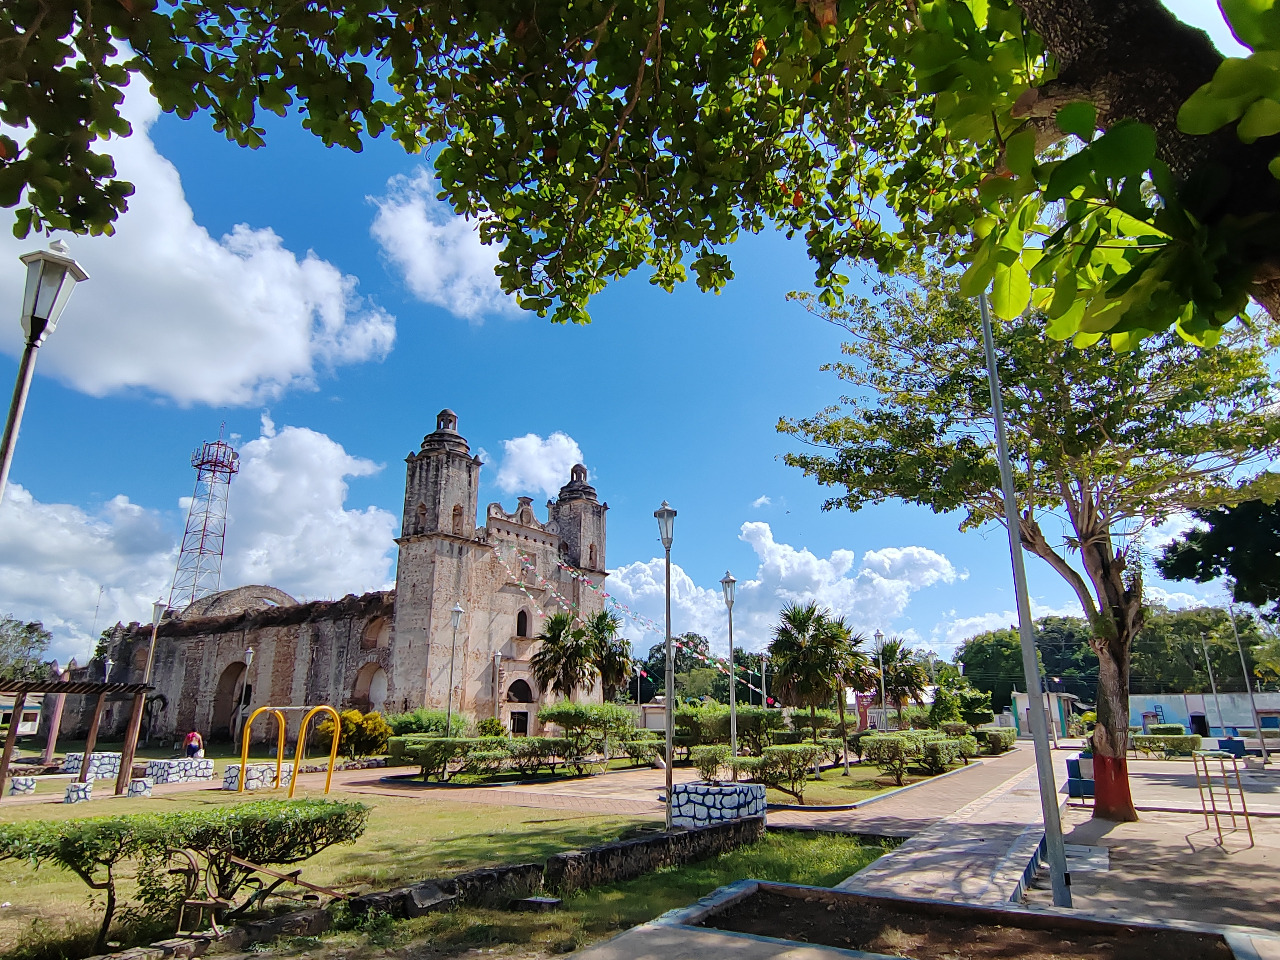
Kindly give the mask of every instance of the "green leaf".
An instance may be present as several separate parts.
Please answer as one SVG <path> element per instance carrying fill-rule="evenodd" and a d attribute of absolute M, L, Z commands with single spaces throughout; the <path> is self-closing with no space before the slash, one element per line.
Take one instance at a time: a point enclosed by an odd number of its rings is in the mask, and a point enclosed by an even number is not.
<path fill-rule="evenodd" d="M 1275 8 L 1275 0 L 1219 0 L 1219 7 L 1237 40 L 1253 50 L 1280 49 L 1280 11 Z"/>
<path fill-rule="evenodd" d="M 1056 124 L 1063 133 L 1075 135 L 1087 143 L 1091 140 L 1096 129 L 1096 109 L 1093 104 L 1086 102 L 1077 102 L 1066 105 L 1058 110 L 1055 117 Z"/>
<path fill-rule="evenodd" d="M 1008 169 L 1020 177 L 1031 176 L 1035 161 L 1036 132 L 1032 129 L 1026 129 L 1008 138 L 1005 144 L 1004 160 Z"/>
<path fill-rule="evenodd" d="M 1010 265 L 998 265 L 993 280 L 991 303 L 994 311 L 999 318 L 1006 320 L 1012 320 L 1020 316 L 1029 304 L 1031 295 L 1031 286 L 1029 276 L 1021 262 L 1016 262 Z"/>
<path fill-rule="evenodd" d="M 1057 163 L 1050 175 L 1044 191 L 1045 202 L 1054 202 L 1069 196 L 1076 188 L 1089 183 L 1093 173 L 1092 158 L 1087 148 Z"/>
<path fill-rule="evenodd" d="M 1280 155 L 1278 155 L 1272 159 L 1268 165 L 1268 169 L 1272 176 L 1277 179 L 1280 179 Z"/>
<path fill-rule="evenodd" d="M 1246 111 L 1237 127 L 1237 134 L 1240 140 L 1246 144 L 1251 143 L 1262 137 L 1270 136 L 1280 133 L 1280 103 L 1273 99 L 1265 97 L 1255 101 Z"/>
<path fill-rule="evenodd" d="M 1117 124 L 1085 150 L 1092 155 L 1094 169 L 1099 177 L 1116 181 L 1141 174 L 1147 170 L 1155 156 L 1156 146 L 1156 137 L 1151 127 L 1141 122 L 1126 120 Z"/>

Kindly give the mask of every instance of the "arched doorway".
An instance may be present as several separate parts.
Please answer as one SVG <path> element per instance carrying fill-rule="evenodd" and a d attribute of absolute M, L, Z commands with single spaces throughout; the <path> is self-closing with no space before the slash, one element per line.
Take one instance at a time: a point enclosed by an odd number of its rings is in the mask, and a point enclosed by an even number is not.
<path fill-rule="evenodd" d="M 363 712 L 383 710 L 388 691 L 388 682 L 385 670 L 376 661 L 364 665 L 357 673 L 352 701 L 352 705 Z"/>
<path fill-rule="evenodd" d="M 535 700 L 530 686 L 524 679 L 517 679 L 509 686 L 506 696 L 508 702 L 518 704 L 530 704 Z M 529 711 L 512 708 L 510 714 L 510 732 L 515 736 L 526 736 L 529 732 Z"/>
<path fill-rule="evenodd" d="M 222 673 L 214 692 L 212 720 L 206 735 L 209 740 L 233 740 L 235 732 L 235 726 L 238 722 L 238 709 L 244 696 L 243 684 L 247 673 L 246 663 L 238 661 L 227 666 Z"/>

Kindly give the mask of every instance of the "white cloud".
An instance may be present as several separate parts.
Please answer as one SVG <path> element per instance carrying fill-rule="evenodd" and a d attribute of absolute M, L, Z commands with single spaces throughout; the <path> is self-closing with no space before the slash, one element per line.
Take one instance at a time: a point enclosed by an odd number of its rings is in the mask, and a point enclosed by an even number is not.
<path fill-rule="evenodd" d="M 931 632 L 930 645 L 939 655 L 949 659 L 964 641 L 986 631 L 1008 628 L 1018 629 L 1018 614 L 1014 609 L 946 620 L 935 625 Z M 1032 619 L 1053 616 L 1082 618 L 1083 614 L 1078 602 L 1068 602 L 1060 606 L 1047 605 L 1032 598 L 1030 603 Z"/>
<path fill-rule="evenodd" d="M 183 403 L 248 404 L 276 396 L 292 386 L 312 387 L 319 371 L 337 365 L 384 358 L 395 340 L 394 317 L 356 296 L 357 280 L 310 252 L 300 258 L 270 229 L 241 224 L 217 240 L 195 221 L 176 168 L 157 151 L 148 133 L 160 110 L 141 80 L 129 86 L 122 111 L 133 125 L 134 135 L 110 143 L 119 174 L 138 188 L 112 237 L 71 237 L 66 241 L 91 278 L 74 292 L 59 328 L 41 350 L 40 369 L 95 397 L 140 387 Z M 5 229 L 0 236 L 0 304 L 19 304 L 25 272 L 16 256 L 37 246 L 33 238 L 17 241 Z M 0 348 L 15 355 L 22 349 L 18 324 L 0 324 Z"/>
<path fill-rule="evenodd" d="M 478 322 L 488 314 L 518 311 L 514 299 L 503 293 L 494 271 L 499 261 L 500 247 L 481 243 L 477 223 L 453 214 L 447 204 L 436 199 L 437 184 L 427 169 L 420 169 L 412 176 L 399 175 L 388 181 L 386 195 L 370 198 L 378 210 L 370 230 L 386 257 L 396 266 L 413 295 L 423 302 L 439 305 L 457 316 Z"/>
<path fill-rule="evenodd" d="M 228 588 L 249 583 L 270 583 L 298 597 L 332 597 L 389 586 L 396 518 L 379 508 L 347 509 L 348 477 L 369 475 L 381 468 L 369 461 L 352 456 L 327 435 L 289 425 L 279 430 L 264 416 L 262 435 L 241 448 L 241 471 L 232 484 L 222 586 Z M 94 649 L 94 610 L 103 587 L 97 627 L 149 618 L 152 599 L 168 596 L 188 497 L 179 501 L 181 512 L 150 511 L 119 495 L 97 509 L 36 501 L 26 489 L 11 482 L 0 510 L 0 613 L 41 621 L 55 634 L 52 654 L 64 662 L 74 655 L 83 663 Z"/>
<path fill-rule="evenodd" d="M 507 494 L 539 492 L 552 497 L 569 479 L 572 466 L 583 461 L 581 449 L 575 440 L 558 430 L 545 439 L 534 433 L 503 441 L 504 454 L 494 482 Z"/>
<path fill-rule="evenodd" d="M 922 547 L 890 548 L 865 553 L 859 565 L 852 550 L 836 550 L 826 559 L 774 539 L 768 523 L 744 522 L 739 538 L 750 545 L 760 561 L 751 579 L 739 579 L 734 605 L 735 641 L 746 649 L 759 649 L 767 644 L 781 607 L 790 602 L 816 601 L 848 619 L 854 630 L 869 634 L 879 627 L 884 629 L 907 609 L 912 593 L 939 582 L 953 582 L 958 575 L 947 557 Z M 700 587 L 675 563 L 672 568 L 673 629 L 678 633 L 693 631 L 708 637 L 718 650 L 727 648 L 727 617 L 720 586 Z M 663 614 L 664 590 L 664 560 L 657 558 L 611 570 L 608 590 L 630 608 L 660 624 Z M 635 621 L 626 625 L 639 647 L 655 642 L 659 636 Z M 651 635 L 639 640 L 641 632 Z"/>
<path fill-rule="evenodd" d="M 766 495 L 762 495 L 754 500 L 751 505 L 755 510 L 771 504 L 771 498 Z"/>

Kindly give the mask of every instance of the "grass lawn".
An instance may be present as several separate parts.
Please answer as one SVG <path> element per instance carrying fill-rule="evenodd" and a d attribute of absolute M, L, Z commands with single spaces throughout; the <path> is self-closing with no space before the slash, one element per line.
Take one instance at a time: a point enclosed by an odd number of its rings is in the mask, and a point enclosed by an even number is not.
<path fill-rule="evenodd" d="M 302 865 L 304 879 L 343 890 L 386 889 L 418 879 L 461 872 L 471 868 L 509 863 L 539 861 L 556 852 L 607 842 L 643 829 L 659 829 L 653 821 L 632 817 L 603 817 L 564 811 L 468 804 L 432 799 L 345 795 L 374 807 L 365 833 L 355 844 L 332 847 Z M 24 863 L 0 862 L 0 922 L 0 957 L 57 956 L 56 950 L 35 951 L 36 944 L 56 942 L 92 927 L 101 910 L 86 906 L 91 891 L 74 875 L 50 867 L 34 871 Z M 135 800 L 113 800 L 84 812 L 86 816 L 109 816 L 130 813 L 166 813 L 241 801 L 242 794 L 202 791 Z M 67 808 L 59 804 L 0 805 L 0 821 L 67 819 Z M 126 898 L 132 885 L 126 881 L 121 892 Z"/>
<path fill-rule="evenodd" d="M 265 951 L 275 955 L 304 954 L 313 960 L 353 960 L 390 956 L 411 959 L 482 952 L 530 959 L 564 953 L 649 920 L 670 909 L 687 905 L 725 884 L 747 878 L 832 886 L 874 861 L 886 848 L 863 844 L 851 837 L 778 831 L 757 844 L 690 865 L 662 869 L 641 878 L 578 892 L 568 897 L 562 909 L 543 914 L 516 913 L 489 909 L 465 908 L 397 923 L 388 921 L 366 923 L 362 929 L 315 938 L 291 938 L 271 944 Z"/>

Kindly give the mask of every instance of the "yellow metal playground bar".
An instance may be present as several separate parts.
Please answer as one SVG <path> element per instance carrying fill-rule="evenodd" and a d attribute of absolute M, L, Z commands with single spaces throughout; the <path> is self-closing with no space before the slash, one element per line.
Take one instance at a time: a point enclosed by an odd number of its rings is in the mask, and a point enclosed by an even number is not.
<path fill-rule="evenodd" d="M 277 747 L 275 789 L 280 787 L 283 760 L 286 746 L 286 723 L 284 711 L 299 710 L 307 711 L 300 725 L 288 797 L 292 799 L 296 787 L 305 744 L 307 730 L 310 722 L 317 713 L 326 712 L 332 716 L 334 728 L 324 792 L 329 793 L 339 745 L 341 722 L 338 712 L 331 706 L 322 705 L 313 707 L 303 706 L 275 707 L 263 706 L 253 712 L 244 726 L 240 772 L 237 792 L 242 792 L 246 789 L 248 758 L 251 729 L 254 722 L 261 713 L 270 712 L 277 722 Z"/>

